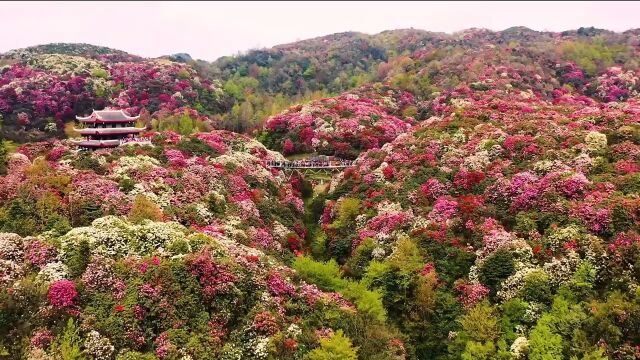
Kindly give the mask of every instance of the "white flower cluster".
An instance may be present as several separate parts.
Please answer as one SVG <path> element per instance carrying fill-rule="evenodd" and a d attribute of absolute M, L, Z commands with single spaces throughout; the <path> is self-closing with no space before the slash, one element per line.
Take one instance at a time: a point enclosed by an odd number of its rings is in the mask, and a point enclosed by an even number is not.
<path fill-rule="evenodd" d="M 251 339 L 248 343 L 253 350 L 254 359 L 266 359 L 269 354 L 268 347 L 270 340 L 268 337 L 258 337 L 260 338 Z"/>
<path fill-rule="evenodd" d="M 384 200 L 379 203 L 378 203 L 376 207 L 378 214 L 378 215 L 390 213 L 398 213 L 403 212 L 403 210 L 401 204 L 397 202 L 393 203 L 388 200 Z"/>
<path fill-rule="evenodd" d="M 562 172 L 571 171 L 572 169 L 561 161 L 559 160 L 542 160 L 534 163 L 533 168 L 536 173 L 542 175 L 552 172 Z"/>
<path fill-rule="evenodd" d="M 157 159 L 144 155 L 140 155 L 136 156 L 124 156 L 118 159 L 113 170 L 113 175 L 118 179 L 128 179 L 132 172 L 142 172 L 150 170 L 159 166 L 159 162 Z"/>
<path fill-rule="evenodd" d="M 286 333 L 287 333 L 288 336 L 292 338 L 296 338 L 302 334 L 302 330 L 297 324 L 293 324 L 293 322 L 288 328 Z"/>
<path fill-rule="evenodd" d="M 185 228 L 177 222 L 156 222 L 149 220 L 145 220 L 142 224 L 138 225 L 130 226 L 135 237 L 136 243 L 135 250 L 140 254 L 150 254 L 157 250 L 161 254 L 167 251 L 166 247 L 171 245 L 172 243 L 185 237 Z"/>
<path fill-rule="evenodd" d="M 575 240 L 583 238 L 583 233 L 580 227 L 574 224 L 556 230 L 550 235 L 546 239 L 546 243 L 550 246 L 552 250 L 556 251 L 560 250 L 563 245 L 571 240 Z"/>
<path fill-rule="evenodd" d="M 206 222 L 209 223 L 213 220 L 214 216 L 209 210 L 206 205 L 200 202 L 194 204 L 196 214 Z"/>
<path fill-rule="evenodd" d="M 454 142 L 458 143 L 462 143 L 466 142 L 466 136 L 462 128 L 460 128 L 453 134 L 452 139 Z"/>
<path fill-rule="evenodd" d="M 488 151 L 484 150 L 476 153 L 465 158 L 463 162 L 463 167 L 469 170 L 478 171 L 484 170 L 484 169 L 490 162 L 490 156 Z"/>
<path fill-rule="evenodd" d="M 23 256 L 23 239 L 18 235 L 14 233 L 0 233 L 0 259 L 4 260 L 21 261 Z"/>
<path fill-rule="evenodd" d="M 555 258 L 551 261 L 544 264 L 543 266 L 544 270 L 549 276 L 551 284 L 555 286 L 559 285 L 568 280 L 580 265 L 582 261 L 577 253 L 571 250 L 566 256 L 559 259 Z"/>
<path fill-rule="evenodd" d="M 535 272 L 542 272 L 543 270 L 533 267 L 526 267 L 519 270 L 515 273 L 502 282 L 501 287 L 496 296 L 503 301 L 506 301 L 513 298 L 517 296 L 519 291 L 524 287 L 527 276 Z"/>
<path fill-rule="evenodd" d="M 43 349 L 42 349 L 35 347 L 30 347 L 29 350 L 28 354 L 26 356 L 26 360 L 55 360 L 54 356 L 53 356 L 49 354 Z"/>
<path fill-rule="evenodd" d="M 59 280 L 67 278 L 69 274 L 68 271 L 68 267 L 61 262 L 53 262 L 45 265 L 39 272 L 36 277 L 36 281 L 43 283 L 49 284 Z"/>
<path fill-rule="evenodd" d="M 281 240 L 282 240 L 286 239 L 288 234 L 292 231 L 279 222 L 275 221 L 272 226 L 273 230 L 272 232 L 276 239 Z"/>
<path fill-rule="evenodd" d="M 372 251 L 372 255 L 374 259 L 379 260 L 383 260 L 386 256 L 386 251 L 381 247 L 377 247 Z"/>
<path fill-rule="evenodd" d="M 510 351 L 514 359 L 524 359 L 527 352 L 528 352 L 529 342 L 527 338 L 523 336 L 519 336 L 521 337 L 516 338 L 512 344 L 510 348 Z"/>
<path fill-rule="evenodd" d="M 457 109 L 463 109 L 472 105 L 472 104 L 469 100 L 458 98 L 454 98 L 452 99 L 451 100 L 451 105 Z"/>
<path fill-rule="evenodd" d="M 90 356 L 94 359 L 99 360 L 107 360 L 111 359 L 115 349 L 108 338 L 103 336 L 95 330 L 91 330 L 87 335 L 84 343 L 85 351 Z"/>
<path fill-rule="evenodd" d="M 84 74 L 90 74 L 93 70 L 102 69 L 102 65 L 100 62 L 83 57 L 60 54 L 44 54 L 35 56 L 29 61 L 29 65 L 39 69 L 45 70 L 59 74 L 66 74 L 71 73 L 75 75 Z"/>
<path fill-rule="evenodd" d="M 605 150 L 607 147 L 607 139 L 606 135 L 596 131 L 590 131 L 585 137 L 585 142 L 587 149 L 591 152 L 599 152 Z"/>
<path fill-rule="evenodd" d="M 463 150 L 454 146 L 446 146 L 443 153 L 441 158 L 441 162 L 444 166 L 442 167 L 448 167 L 455 168 L 459 166 L 467 155 Z"/>
<path fill-rule="evenodd" d="M 65 235 L 60 238 L 61 247 L 60 252 L 63 257 L 80 242 L 86 240 L 93 254 L 98 254 L 113 258 L 129 255 L 145 255 L 155 253 L 163 255 L 171 255 L 167 249 L 173 242 L 182 239 L 186 239 L 186 229 L 181 225 L 175 222 L 154 222 L 148 219 L 139 225 L 132 224 L 118 217 L 108 216 L 94 220 L 91 226 L 87 227 L 74 228 Z"/>
<path fill-rule="evenodd" d="M 22 265 L 13 261 L 0 259 L 0 285 L 8 284 L 14 281 L 23 275 L 24 269 Z"/>
<path fill-rule="evenodd" d="M 535 323 L 540 317 L 545 310 L 544 306 L 542 304 L 535 302 L 529 302 L 527 308 L 523 317 L 526 322 L 531 323 Z"/>
<path fill-rule="evenodd" d="M 171 204 L 171 198 L 173 194 L 173 189 L 167 186 L 165 186 L 159 191 L 160 195 L 146 189 L 142 183 L 136 183 L 133 188 L 128 194 L 132 202 L 137 195 L 141 195 L 145 197 L 149 200 L 156 204 L 160 207 L 164 209 Z M 150 185 L 159 188 L 159 184 L 156 182 Z"/>
<path fill-rule="evenodd" d="M 336 190 L 337 186 L 341 183 L 343 178 L 344 178 L 344 172 L 339 172 L 339 173 L 333 176 L 331 180 L 329 188 L 329 192 L 332 193 Z"/>

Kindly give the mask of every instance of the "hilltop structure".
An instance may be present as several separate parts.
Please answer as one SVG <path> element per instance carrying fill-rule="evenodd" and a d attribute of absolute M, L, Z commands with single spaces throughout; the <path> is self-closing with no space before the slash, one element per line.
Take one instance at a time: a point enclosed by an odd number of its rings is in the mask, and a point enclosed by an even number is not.
<path fill-rule="evenodd" d="M 74 129 L 86 139 L 74 142 L 79 146 L 87 149 L 100 148 L 116 147 L 125 143 L 138 142 L 145 142 L 146 140 L 138 137 L 139 133 L 146 129 L 135 127 L 135 122 L 140 116 L 131 117 L 122 110 L 106 109 L 98 111 L 94 110 L 90 116 L 86 117 L 75 116 L 79 122 L 85 124 L 86 128 Z"/>

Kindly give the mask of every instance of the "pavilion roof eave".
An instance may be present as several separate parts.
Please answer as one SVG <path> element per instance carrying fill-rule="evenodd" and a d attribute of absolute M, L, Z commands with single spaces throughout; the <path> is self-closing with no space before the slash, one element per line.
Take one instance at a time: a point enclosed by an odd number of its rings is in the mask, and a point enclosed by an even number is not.
<path fill-rule="evenodd" d="M 79 129 L 74 127 L 73 130 L 82 134 L 84 133 L 97 134 L 112 134 L 133 133 L 138 133 L 146 130 L 146 128 L 131 127 L 113 128 L 85 128 Z"/>
<path fill-rule="evenodd" d="M 99 121 L 108 122 L 114 122 L 133 121 L 137 120 L 141 117 L 138 115 L 133 117 L 128 115 L 121 109 L 119 110 L 93 110 L 91 114 L 86 117 L 76 116 L 76 119 L 80 121 L 93 122 Z M 115 113 L 119 112 L 122 117 L 121 119 L 104 119 L 100 113 L 105 113 L 107 112 Z"/>

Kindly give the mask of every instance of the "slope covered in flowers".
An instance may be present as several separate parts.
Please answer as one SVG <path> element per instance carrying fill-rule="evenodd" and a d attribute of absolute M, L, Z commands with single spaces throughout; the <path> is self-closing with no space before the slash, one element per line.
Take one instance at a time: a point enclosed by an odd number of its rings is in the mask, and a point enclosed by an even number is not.
<path fill-rule="evenodd" d="M 368 307 L 362 296 L 371 295 L 374 303 L 380 301 L 376 294 L 365 289 L 346 297 L 334 291 L 325 292 L 303 280 L 282 262 L 302 250 L 307 230 L 301 220 L 304 209 L 299 192 L 286 182 L 283 174 L 271 174 L 262 161 L 283 158 L 246 136 L 222 130 L 185 137 L 170 132 L 145 134 L 152 138 L 153 146 L 133 146 L 83 153 L 61 141 L 26 144 L 10 157 L 8 176 L 0 177 L 0 339 L 0 346 L 13 358 L 45 359 L 66 356 L 76 350 L 84 358 L 117 359 L 298 359 L 310 352 L 330 353 L 333 342 L 340 342 L 343 351 L 372 358 L 390 359 L 403 352 L 402 342 L 384 324 L 384 310 Z M 357 286 L 345 280 L 341 286 Z"/>
<path fill-rule="evenodd" d="M 83 152 L 67 145 L 67 141 L 42 142 L 22 145 L 10 160 L 8 171 L 0 187 L 0 226 L 3 230 L 28 235 L 35 235 L 43 231 L 56 230 L 66 231 L 71 227 L 86 225 L 95 218 L 107 215 L 134 215 L 138 203 L 145 209 L 153 204 L 154 218 L 171 220 L 214 234 L 220 233 L 234 234 L 235 238 L 275 252 L 299 250 L 293 238 L 288 241 L 289 234 L 296 238 L 304 235 L 304 227 L 299 219 L 303 209 L 299 193 L 286 183 L 283 175 L 274 176 L 262 165 L 262 161 L 282 158 L 280 154 L 266 150 L 260 143 L 245 136 L 225 131 L 217 131 L 185 137 L 170 132 L 145 134 L 153 139 L 153 147 L 122 147 L 117 149 L 91 152 Z M 43 206 L 43 212 L 34 211 L 38 206 Z"/>
<path fill-rule="evenodd" d="M 229 109 L 221 118 L 235 129 L 248 129 L 267 122 L 259 141 L 235 133 L 218 131 L 182 136 L 172 132 L 149 133 L 154 145 L 79 153 L 64 140 L 23 144 L 11 155 L 0 145 L 0 172 L 7 157 L 7 175 L 0 178 L 0 348 L 12 358 L 46 359 L 72 357 L 106 359 L 530 359 L 640 359 L 640 197 L 640 128 L 639 31 L 617 33 L 591 28 L 555 33 L 516 27 L 498 32 L 474 28 L 450 35 L 419 30 L 393 30 L 374 35 L 347 33 L 307 40 L 207 63 L 141 59 L 107 48 L 58 44 L 12 52 L 1 61 L 0 101 L 5 133 L 22 140 L 29 131 L 60 131 L 63 120 L 103 104 L 164 117 L 165 130 L 188 119 Z M 319 186 L 314 197 L 304 179 L 264 167 L 264 160 L 283 160 L 283 154 L 318 153 L 356 159 L 355 165 L 334 177 L 326 192 Z M 194 128 L 184 121 L 184 134 Z"/>
<path fill-rule="evenodd" d="M 278 149 L 286 155 L 298 153 L 310 153 L 315 152 L 327 155 L 334 155 L 350 159 L 356 157 L 361 151 L 380 147 L 408 130 L 414 121 L 412 117 L 404 115 L 404 111 L 412 105 L 414 98 L 410 93 L 378 85 L 374 87 L 368 86 L 346 93 L 334 98 L 323 99 L 293 107 L 286 111 L 267 120 L 265 126 L 266 134 L 260 139 L 269 147 Z"/>
<path fill-rule="evenodd" d="M 372 332 L 381 325 L 369 329 L 360 327 L 361 317 L 353 304 L 337 293 L 323 292 L 315 286 L 301 282 L 293 271 L 261 252 L 224 238 L 191 231 L 176 223 L 145 221 L 135 225 L 113 216 L 95 219 L 89 227 L 79 227 L 60 237 L 51 233 L 23 238 L 14 234 L 0 233 L 3 293 L 0 298 L 3 308 L 0 324 L 4 348 L 12 358 L 51 359 L 67 356 L 75 350 L 81 359 L 297 359 L 317 348 L 323 350 L 322 342 L 330 341 L 345 328 L 347 334 L 381 358 L 389 359 L 402 349 L 401 342 Z M 360 335 L 353 331 L 354 327 L 366 332 Z M 379 343 L 366 343 L 374 337 Z"/>
<path fill-rule="evenodd" d="M 223 90 L 217 81 L 200 75 L 190 65 L 164 60 L 142 59 L 109 49 L 76 47 L 69 50 L 61 44 L 50 49 L 46 46 L 9 52 L 3 55 L 0 64 L 0 115 L 3 121 L 3 136 L 14 140 L 41 139 L 63 134 L 64 122 L 89 113 L 94 109 L 100 109 L 109 106 L 125 109 L 130 115 L 137 115 L 143 109 L 152 114 L 162 111 L 169 112 L 186 107 L 206 115 L 221 112 L 224 108 Z"/>
<path fill-rule="evenodd" d="M 315 213 L 323 228 L 316 236 L 313 245 L 317 257 L 337 259 L 343 265 L 343 271 L 381 291 L 389 317 L 408 336 L 411 351 L 420 359 L 459 358 L 539 359 L 590 358 L 633 359 L 639 355 L 640 329 L 640 237 L 639 232 L 640 200 L 640 102 L 637 97 L 622 101 L 598 102 L 593 99 L 561 93 L 550 101 L 529 91 L 517 91 L 503 82 L 492 82 L 485 88 L 462 86 L 441 94 L 428 104 L 432 116 L 379 149 L 364 152 L 354 166 L 334 178 L 323 212 Z"/>

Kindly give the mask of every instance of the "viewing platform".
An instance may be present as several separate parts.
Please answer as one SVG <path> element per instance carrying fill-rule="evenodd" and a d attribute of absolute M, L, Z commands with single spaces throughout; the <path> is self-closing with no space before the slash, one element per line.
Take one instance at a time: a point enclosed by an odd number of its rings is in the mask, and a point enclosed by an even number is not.
<path fill-rule="evenodd" d="M 266 166 L 270 168 L 283 169 L 328 169 L 326 170 L 335 169 L 343 169 L 353 165 L 354 161 L 350 160 L 304 160 L 282 161 L 272 161 L 266 161 Z"/>

